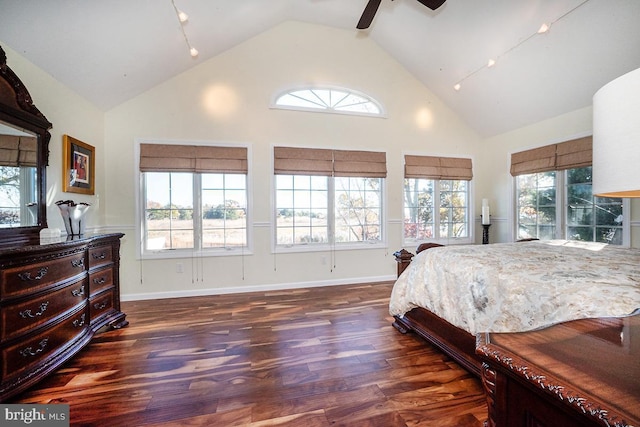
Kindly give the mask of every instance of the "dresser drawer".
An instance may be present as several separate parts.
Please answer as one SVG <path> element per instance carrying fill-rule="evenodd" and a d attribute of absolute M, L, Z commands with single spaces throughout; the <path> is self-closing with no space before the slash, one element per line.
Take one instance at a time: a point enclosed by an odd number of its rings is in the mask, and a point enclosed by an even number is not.
<path fill-rule="evenodd" d="M 12 298 L 30 294 L 43 290 L 50 286 L 82 273 L 86 271 L 85 262 L 85 253 L 81 252 L 56 259 L 43 261 L 39 263 L 30 265 L 6 268 L 0 271 L 0 297 L 3 301 Z"/>
<path fill-rule="evenodd" d="M 94 295 L 100 291 L 107 288 L 113 286 L 113 268 L 105 268 L 100 270 L 90 273 L 89 280 L 90 295 Z"/>
<path fill-rule="evenodd" d="M 45 360 L 51 357 L 68 345 L 70 345 L 84 334 L 87 333 L 88 324 L 85 308 L 61 322 L 36 334 L 28 339 L 22 340 L 12 345 L 2 348 L 1 352 L 2 356 L 2 381 L 4 382 L 8 377 L 17 376 Z"/>
<path fill-rule="evenodd" d="M 110 312 L 114 309 L 114 293 L 113 288 L 94 297 L 91 297 L 89 305 L 90 315 L 91 322 L 93 323 L 103 315 L 105 315 Z"/>
<path fill-rule="evenodd" d="M 104 245 L 95 247 L 89 249 L 89 268 L 93 269 L 94 268 L 103 265 L 111 263 L 113 260 L 112 246 L 108 245 Z"/>
<path fill-rule="evenodd" d="M 46 323 L 83 303 L 87 299 L 86 282 L 83 280 L 78 282 L 71 284 L 63 288 L 26 301 L 9 305 L 2 309 L 0 321 L 0 338 L 4 341 L 18 335 L 35 328 Z"/>
<path fill-rule="evenodd" d="M 100 331 L 125 327 L 128 323 L 125 314 L 120 311 L 119 290 L 119 256 L 121 233 L 99 235 L 90 234 L 60 242 L 40 244 L 27 244 L 0 250 L 0 403 L 40 381 L 71 358 Z"/>

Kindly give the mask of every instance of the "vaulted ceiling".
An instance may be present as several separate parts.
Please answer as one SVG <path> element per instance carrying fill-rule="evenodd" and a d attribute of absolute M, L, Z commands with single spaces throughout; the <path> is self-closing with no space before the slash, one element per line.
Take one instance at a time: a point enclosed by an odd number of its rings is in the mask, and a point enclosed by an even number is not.
<path fill-rule="evenodd" d="M 362 31 L 355 28 L 368 0 L 174 0 L 176 7 L 190 15 L 184 29 L 190 43 L 200 51 L 196 59 L 190 56 L 171 0 L 107 0 L 103 1 L 59 0 L 0 0 L 0 43 L 8 46 L 105 111 L 198 64 L 286 20 L 297 20 L 346 30 L 360 37 L 369 37 L 399 62 L 482 136 L 491 136 L 591 105 L 593 94 L 607 82 L 640 66 L 640 0 L 449 0 L 434 12 L 415 0 L 383 0 L 370 28 Z M 547 33 L 536 34 L 543 22 L 551 26 Z M 497 61 L 493 67 L 486 66 L 489 59 Z M 454 90 L 455 83 L 460 83 L 460 90 Z"/>

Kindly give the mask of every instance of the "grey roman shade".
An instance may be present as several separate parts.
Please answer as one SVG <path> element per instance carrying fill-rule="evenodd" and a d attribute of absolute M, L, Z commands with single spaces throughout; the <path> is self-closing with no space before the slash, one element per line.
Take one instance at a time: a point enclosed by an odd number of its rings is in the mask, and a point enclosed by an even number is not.
<path fill-rule="evenodd" d="M 187 172 L 210 173 L 233 173 L 244 174 L 248 173 L 247 151 L 246 147 L 184 145 L 162 144 L 140 144 L 140 172 Z"/>
<path fill-rule="evenodd" d="M 434 156 L 427 156 L 405 155 L 405 178 L 439 179 L 466 180 L 471 180 L 473 176 L 472 167 L 472 160 L 468 158 L 440 157 Z"/>
<path fill-rule="evenodd" d="M 592 137 L 590 136 L 541 147 L 512 154 L 511 159 L 511 175 L 516 176 L 526 174 L 568 169 L 589 166 L 592 164 Z"/>
<path fill-rule="evenodd" d="M 363 177 L 382 178 L 386 177 L 386 152 L 380 152 L 305 148 L 295 147 L 274 147 L 274 174 L 309 175 L 346 177 Z"/>
<path fill-rule="evenodd" d="M 25 136 L 0 135 L 0 166 L 21 167 L 19 166 L 33 167 L 37 167 L 37 140 L 35 137 Z"/>

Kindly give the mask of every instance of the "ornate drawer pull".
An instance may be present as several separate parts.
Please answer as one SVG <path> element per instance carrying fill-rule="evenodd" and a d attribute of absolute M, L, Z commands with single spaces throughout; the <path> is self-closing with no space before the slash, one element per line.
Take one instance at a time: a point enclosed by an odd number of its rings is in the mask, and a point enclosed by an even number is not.
<path fill-rule="evenodd" d="M 92 253 L 92 257 L 97 260 L 100 259 L 105 259 L 106 257 L 106 252 L 105 252 L 98 253 Z"/>
<path fill-rule="evenodd" d="M 78 289 L 72 290 L 72 295 L 76 297 L 85 295 L 84 294 L 84 286 L 82 286 Z"/>
<path fill-rule="evenodd" d="M 41 316 L 46 310 L 49 304 L 49 300 L 41 304 L 39 308 L 39 311 L 34 314 L 33 314 L 31 309 L 24 310 L 19 313 L 21 317 L 25 319 L 28 318 L 34 318 L 38 316 Z"/>
<path fill-rule="evenodd" d="M 94 278 L 93 281 L 94 284 L 104 284 L 106 282 L 106 278 L 103 276 L 102 276 L 98 278 Z"/>
<path fill-rule="evenodd" d="M 71 262 L 72 266 L 75 267 L 84 267 L 84 258 L 79 258 L 81 259 L 73 260 Z"/>
<path fill-rule="evenodd" d="M 43 267 L 38 270 L 38 271 L 36 275 L 37 276 L 31 277 L 31 272 L 29 272 L 19 273 L 18 276 L 21 280 L 26 281 L 40 280 L 41 279 L 46 275 L 48 271 L 48 267 Z"/>
<path fill-rule="evenodd" d="M 40 341 L 39 346 L 34 352 L 33 347 L 28 347 L 22 350 L 20 350 L 20 354 L 24 357 L 35 356 L 40 353 L 44 351 L 44 350 L 47 345 L 49 338 L 44 338 L 44 339 Z"/>
<path fill-rule="evenodd" d="M 101 310 L 105 308 L 108 304 L 105 302 L 101 303 L 95 303 L 93 307 L 97 310 Z"/>
<path fill-rule="evenodd" d="M 73 326 L 76 327 L 80 327 L 84 326 L 85 322 L 85 316 L 87 316 L 83 313 L 81 317 L 79 319 L 75 319 L 73 322 Z"/>

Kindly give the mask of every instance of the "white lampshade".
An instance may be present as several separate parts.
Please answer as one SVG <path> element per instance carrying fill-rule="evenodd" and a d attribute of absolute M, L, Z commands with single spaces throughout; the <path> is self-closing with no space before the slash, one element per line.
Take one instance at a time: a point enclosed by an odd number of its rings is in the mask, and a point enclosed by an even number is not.
<path fill-rule="evenodd" d="M 604 86 L 593 97 L 593 165 L 592 190 L 594 195 L 605 197 L 640 197 L 640 69 L 636 69 L 620 77 Z"/>

